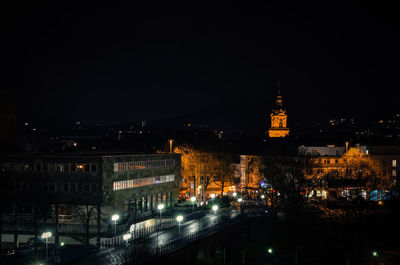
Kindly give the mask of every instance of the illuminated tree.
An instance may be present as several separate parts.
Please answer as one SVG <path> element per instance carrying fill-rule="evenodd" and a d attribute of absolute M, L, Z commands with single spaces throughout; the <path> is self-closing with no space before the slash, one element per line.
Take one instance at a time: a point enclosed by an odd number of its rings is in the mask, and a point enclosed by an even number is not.
<path fill-rule="evenodd" d="M 390 189 L 390 182 L 382 172 L 377 163 L 370 158 L 367 154 L 361 152 L 356 148 L 350 148 L 339 160 L 339 165 L 337 169 L 329 171 L 323 176 L 327 182 L 328 198 L 327 203 L 317 205 L 323 211 L 324 215 L 342 226 L 343 241 L 347 250 L 346 257 L 346 264 L 349 265 L 354 261 L 358 261 L 362 255 L 364 242 L 368 241 L 368 237 L 362 229 L 362 226 L 370 216 L 376 216 L 385 210 L 377 203 L 369 200 L 369 196 L 372 190 Z"/>
<path fill-rule="evenodd" d="M 201 152 L 187 145 L 176 146 L 173 152 L 181 154 L 181 173 L 184 185 L 181 185 L 188 189 L 191 182 L 193 185 L 193 193 L 196 195 L 201 195 L 203 201 L 207 190 L 212 183 L 220 187 L 222 195 L 224 188 L 228 184 L 230 184 L 232 179 L 232 172 L 230 168 L 231 160 L 230 156 L 226 154 L 206 152 Z"/>
<path fill-rule="evenodd" d="M 275 157 L 273 158 L 266 158 L 264 162 L 265 166 L 264 171 L 266 181 L 271 185 L 271 188 L 277 191 L 273 196 L 277 196 L 280 208 L 288 224 L 288 229 L 291 243 L 294 250 L 293 254 L 294 264 L 298 264 L 298 254 L 299 248 L 302 238 L 301 234 L 303 230 L 301 225 L 306 214 L 306 206 L 310 203 L 310 198 L 306 194 L 307 189 L 313 189 L 315 184 L 318 183 L 315 179 L 315 175 L 312 174 L 313 170 L 313 166 L 310 159 L 304 157 L 302 158 L 291 158 Z"/>

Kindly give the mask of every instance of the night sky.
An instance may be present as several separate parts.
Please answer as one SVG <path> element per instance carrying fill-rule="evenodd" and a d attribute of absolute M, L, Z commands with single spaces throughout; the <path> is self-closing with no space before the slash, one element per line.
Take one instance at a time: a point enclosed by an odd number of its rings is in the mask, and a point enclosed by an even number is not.
<path fill-rule="evenodd" d="M 87 123 L 163 119 L 185 115 L 188 119 L 192 116 L 217 119 L 224 126 L 249 126 L 256 123 L 263 126 L 274 101 L 277 81 L 281 81 L 285 104 L 289 114 L 289 122 L 328 119 L 345 115 L 361 119 L 374 118 L 399 111 L 399 23 L 397 9 L 389 5 L 379 6 L 363 1 L 359 3 L 348 1 L 342 5 L 335 1 L 335 5 L 316 5 L 281 7 L 264 4 L 251 4 L 243 0 L 240 5 L 207 5 L 197 1 L 198 6 L 162 6 L 154 2 L 148 6 L 131 5 L 107 6 L 93 5 L 89 6 L 77 5 L 66 2 L 62 5 L 32 3 L 28 5 L 17 4 L 2 8 L 2 34 L 4 75 L 2 79 L 2 89 L 16 93 L 19 98 L 19 120 L 79 120 Z"/>

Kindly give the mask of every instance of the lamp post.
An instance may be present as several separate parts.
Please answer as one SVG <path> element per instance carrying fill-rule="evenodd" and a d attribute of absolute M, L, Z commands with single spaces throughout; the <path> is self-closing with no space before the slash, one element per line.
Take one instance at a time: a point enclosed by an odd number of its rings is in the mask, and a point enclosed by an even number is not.
<path fill-rule="evenodd" d="M 178 222 L 178 232 L 179 230 L 178 234 L 180 235 L 180 224 L 183 219 L 183 217 L 184 216 L 180 215 L 176 217 L 176 219 Z"/>
<path fill-rule="evenodd" d="M 163 204 L 159 204 L 157 207 L 157 208 L 160 212 L 159 225 L 159 227 L 157 231 L 157 248 L 159 244 L 158 242 L 159 232 L 159 231 L 161 228 L 161 216 L 162 210 L 164 207 L 164 205 Z"/>
<path fill-rule="evenodd" d="M 194 204 L 196 200 L 196 197 L 191 197 L 191 199 L 190 199 L 192 203 L 192 212 L 194 212 Z"/>
<path fill-rule="evenodd" d="M 240 209 L 240 213 L 242 216 L 242 209 L 241 204 L 243 201 L 243 199 L 242 198 L 238 198 L 238 200 L 237 200 L 239 204 L 239 209 L 240 207 L 239 211 Z"/>
<path fill-rule="evenodd" d="M 213 225 L 215 225 L 215 216 L 216 212 L 218 209 L 218 205 L 214 205 L 212 206 L 213 214 Z"/>
<path fill-rule="evenodd" d="M 113 214 L 111 218 L 114 223 L 114 238 L 116 235 L 116 227 L 117 221 L 117 219 L 118 221 L 120 216 L 117 214 Z"/>
<path fill-rule="evenodd" d="M 161 225 L 161 214 L 164 207 L 164 205 L 163 204 L 159 204 L 157 207 L 160 212 L 160 217 L 159 222 Z"/>
<path fill-rule="evenodd" d="M 52 235 L 52 233 L 50 232 L 44 232 L 41 237 L 44 239 L 45 239 L 46 249 L 46 262 L 47 264 L 48 254 L 48 240 Z"/>
<path fill-rule="evenodd" d="M 126 241 L 126 247 L 128 247 L 128 242 L 130 238 L 131 240 L 132 235 L 129 233 L 123 235 L 123 240 Z"/>

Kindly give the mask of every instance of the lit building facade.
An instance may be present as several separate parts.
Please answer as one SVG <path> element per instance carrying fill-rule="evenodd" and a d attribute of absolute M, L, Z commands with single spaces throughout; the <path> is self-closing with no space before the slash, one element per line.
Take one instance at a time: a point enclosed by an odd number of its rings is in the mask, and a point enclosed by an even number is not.
<path fill-rule="evenodd" d="M 286 111 L 283 107 L 283 101 L 282 97 L 280 93 L 280 89 L 278 89 L 275 106 L 270 115 L 271 121 L 271 125 L 268 131 L 269 137 L 274 138 L 280 138 L 288 136 L 290 131 L 288 127 L 287 126 L 287 116 Z"/>
<path fill-rule="evenodd" d="M 395 146 L 362 146 L 358 145 L 350 148 L 346 142 L 346 146 L 337 147 L 332 145 L 330 146 L 299 146 L 297 155 L 310 157 L 313 169 L 310 177 L 323 180 L 320 189 L 314 191 L 314 195 L 318 197 L 327 197 L 327 190 L 338 192 L 340 196 L 353 198 L 361 196 L 367 199 L 374 200 L 388 199 L 398 195 L 397 193 L 399 185 L 399 174 L 400 148 Z M 369 170 L 375 174 L 370 175 L 372 183 L 367 180 L 362 180 L 351 172 L 356 170 Z"/>
<path fill-rule="evenodd" d="M 117 213 L 120 217 L 118 224 L 119 230 L 126 231 L 131 224 L 150 218 L 157 212 L 157 205 L 163 203 L 168 211 L 177 201 L 177 195 L 181 177 L 180 172 L 181 160 L 179 154 L 149 154 L 77 153 L 39 153 L 33 154 L 26 153 L 22 154 L 0 154 L 1 200 L 2 205 L 1 228 L 2 240 L 6 242 L 25 242 L 29 238 L 42 233 L 44 229 L 51 230 L 54 236 L 52 240 L 56 243 L 61 240 L 71 243 L 76 243 L 70 235 L 81 236 L 84 230 L 80 218 L 88 209 L 93 213 L 90 219 L 90 226 L 91 242 L 112 236 L 113 232 L 110 226 L 111 215 Z"/>

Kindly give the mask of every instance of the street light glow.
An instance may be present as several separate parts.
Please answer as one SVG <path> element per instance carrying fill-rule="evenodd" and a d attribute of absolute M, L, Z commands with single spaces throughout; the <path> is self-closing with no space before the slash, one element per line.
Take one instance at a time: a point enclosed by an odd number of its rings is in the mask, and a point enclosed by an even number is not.
<path fill-rule="evenodd" d="M 268 248 L 268 250 L 267 250 L 269 254 L 272 254 L 273 252 L 272 248 Z"/>
<path fill-rule="evenodd" d="M 159 204 L 157 207 L 159 211 L 160 210 L 161 211 L 164 207 L 164 205 L 163 204 Z"/>
<path fill-rule="evenodd" d="M 215 213 L 218 209 L 218 205 L 214 205 L 213 207 L 212 205 L 212 209 Z"/>
<path fill-rule="evenodd" d="M 233 194 L 233 197 L 236 197 L 237 195 L 237 193 L 235 191 Z"/>
<path fill-rule="evenodd" d="M 130 233 L 125 234 L 123 236 L 123 240 L 127 241 L 128 240 L 132 237 Z"/>
<path fill-rule="evenodd" d="M 261 198 L 264 199 L 265 197 L 264 193 L 262 196 L 261 194 Z"/>
<path fill-rule="evenodd" d="M 176 219 L 179 223 L 180 222 L 183 220 L 183 216 L 181 215 L 180 215 L 176 217 Z"/>
<path fill-rule="evenodd" d="M 240 203 L 244 200 L 242 198 L 238 198 L 238 202 Z"/>
<path fill-rule="evenodd" d="M 117 214 L 115 214 L 111 217 L 112 221 L 117 222 L 115 221 L 119 220 L 120 216 Z"/>
<path fill-rule="evenodd" d="M 191 197 L 190 201 L 191 199 L 191 202 L 195 202 L 196 200 L 196 198 L 195 197 Z"/>
<path fill-rule="evenodd" d="M 46 232 L 42 233 L 42 236 L 40 236 L 44 239 L 47 239 L 51 237 L 52 235 L 52 233 L 50 232 Z"/>
<path fill-rule="evenodd" d="M 372 254 L 374 257 L 380 256 L 379 255 L 377 251 L 373 251 Z"/>
<path fill-rule="evenodd" d="M 215 198 L 215 194 L 211 194 L 211 198 Z"/>

